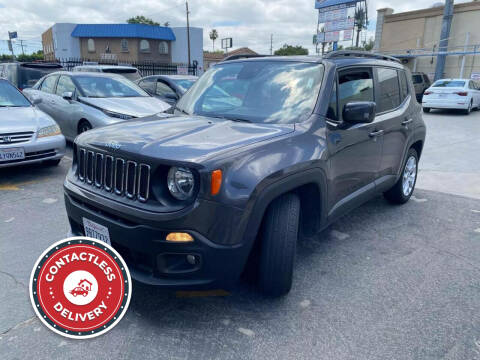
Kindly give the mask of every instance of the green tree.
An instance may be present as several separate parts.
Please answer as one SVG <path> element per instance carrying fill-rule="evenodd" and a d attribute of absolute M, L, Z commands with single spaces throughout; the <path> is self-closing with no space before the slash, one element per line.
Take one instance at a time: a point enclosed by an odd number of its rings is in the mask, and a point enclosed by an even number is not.
<path fill-rule="evenodd" d="M 212 40 L 213 44 L 213 52 L 215 52 L 215 50 L 214 45 L 215 41 L 218 37 L 219 36 L 217 31 L 216 29 L 212 29 L 210 33 L 209 34 L 209 38 Z"/>
<path fill-rule="evenodd" d="M 142 15 L 137 15 L 137 16 L 130 18 L 127 21 L 127 23 L 132 24 L 144 24 L 158 26 L 160 25 L 160 23 L 153 21 L 153 20 Z"/>
<path fill-rule="evenodd" d="M 282 47 L 274 52 L 274 55 L 281 56 L 303 55 L 308 55 L 308 49 L 304 48 L 300 45 L 294 46 L 286 44 L 285 43 Z"/>

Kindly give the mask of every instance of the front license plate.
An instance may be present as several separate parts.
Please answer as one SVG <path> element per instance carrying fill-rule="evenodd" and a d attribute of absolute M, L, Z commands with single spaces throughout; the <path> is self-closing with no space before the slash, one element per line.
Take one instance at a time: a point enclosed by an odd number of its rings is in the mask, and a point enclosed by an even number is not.
<path fill-rule="evenodd" d="M 25 153 L 23 148 L 8 148 L 6 149 L 0 149 L 0 162 L 3 162 L 15 160 L 21 160 L 25 159 Z"/>
<path fill-rule="evenodd" d="M 93 238 L 104 242 L 110 245 L 111 245 L 110 237 L 108 228 L 95 222 L 85 218 L 83 218 L 84 232 L 85 230 L 85 236 Z"/>

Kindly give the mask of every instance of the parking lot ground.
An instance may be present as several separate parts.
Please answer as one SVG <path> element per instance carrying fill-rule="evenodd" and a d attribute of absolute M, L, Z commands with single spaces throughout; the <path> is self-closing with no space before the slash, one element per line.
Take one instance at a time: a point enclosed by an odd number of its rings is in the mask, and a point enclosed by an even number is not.
<path fill-rule="evenodd" d="M 36 318 L 30 304 L 26 285 L 34 262 L 47 245 L 64 237 L 68 229 L 61 185 L 71 161 L 65 158 L 57 168 L 34 167 L 0 170 L 0 359 L 38 358 L 43 359 L 109 359 L 113 358 L 164 359 L 259 359 L 480 359 L 480 192 L 478 188 L 480 171 L 480 111 L 467 116 L 449 112 L 434 112 L 424 117 L 428 127 L 427 141 L 420 165 L 419 182 L 412 201 L 403 206 L 392 206 L 379 196 L 341 219 L 316 237 L 300 239 L 293 290 L 287 297 L 274 300 L 261 297 L 244 281 L 232 290 L 206 293 L 182 293 L 161 290 L 135 283 L 130 307 L 124 319 L 111 332 L 93 339 L 80 341 L 60 337 L 49 330 Z"/>

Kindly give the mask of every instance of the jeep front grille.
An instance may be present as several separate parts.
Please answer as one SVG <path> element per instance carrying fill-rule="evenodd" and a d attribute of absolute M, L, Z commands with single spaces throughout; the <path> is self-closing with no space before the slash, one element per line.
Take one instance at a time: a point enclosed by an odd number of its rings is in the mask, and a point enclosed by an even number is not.
<path fill-rule="evenodd" d="M 77 176 L 79 180 L 103 190 L 121 196 L 125 195 L 128 199 L 138 200 L 145 203 L 149 197 L 150 175 L 150 167 L 149 165 L 121 158 L 85 150 L 80 148 L 78 155 L 78 167 Z"/>

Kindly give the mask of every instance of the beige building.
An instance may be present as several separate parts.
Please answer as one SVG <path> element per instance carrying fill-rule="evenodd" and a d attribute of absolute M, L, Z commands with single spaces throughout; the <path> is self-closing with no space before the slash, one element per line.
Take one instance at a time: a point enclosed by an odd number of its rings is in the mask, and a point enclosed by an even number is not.
<path fill-rule="evenodd" d="M 377 25 L 374 51 L 397 56 L 413 71 L 423 72 L 433 79 L 436 65 L 436 56 L 432 55 L 438 52 L 443 15 L 444 5 L 426 9 L 395 14 L 393 9 L 388 8 L 377 10 Z M 451 78 L 460 77 L 463 62 L 463 78 L 480 77 L 480 1 L 471 2 L 454 5 L 454 14 L 449 41 L 448 52 L 457 54 L 447 55 L 444 77 Z M 479 52 L 475 55 L 471 54 L 464 56 L 456 52 Z"/>
<path fill-rule="evenodd" d="M 233 50 L 227 53 L 217 52 L 213 53 L 209 52 L 204 52 L 204 63 L 205 71 L 209 69 L 211 67 L 210 66 L 214 65 L 219 62 L 220 62 L 225 58 L 230 56 L 239 55 L 259 55 L 254 51 L 252 50 L 247 47 L 242 47 L 235 50 Z"/>

